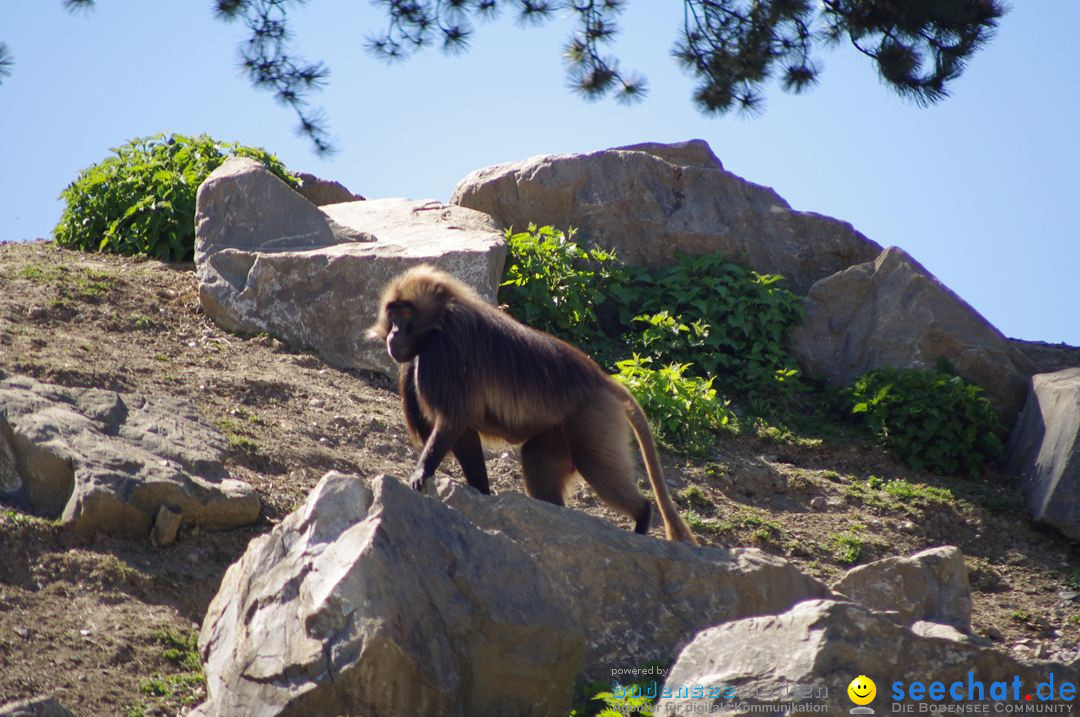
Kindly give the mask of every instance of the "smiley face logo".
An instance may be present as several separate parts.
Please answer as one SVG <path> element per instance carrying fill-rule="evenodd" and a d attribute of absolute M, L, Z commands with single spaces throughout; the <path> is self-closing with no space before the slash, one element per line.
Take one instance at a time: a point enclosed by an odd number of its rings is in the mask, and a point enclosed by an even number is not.
<path fill-rule="evenodd" d="M 860 706 L 869 704 L 873 700 L 876 695 L 876 685 L 872 680 L 864 675 L 860 675 L 850 683 L 847 690 L 849 697 L 853 703 Z"/>

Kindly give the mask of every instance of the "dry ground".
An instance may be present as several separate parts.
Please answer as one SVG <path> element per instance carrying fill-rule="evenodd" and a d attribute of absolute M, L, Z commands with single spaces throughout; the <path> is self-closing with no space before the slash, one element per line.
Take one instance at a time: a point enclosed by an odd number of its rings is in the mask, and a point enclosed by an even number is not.
<path fill-rule="evenodd" d="M 221 331 L 200 312 L 192 267 L 63 251 L 43 242 L 0 245 L 0 375 L 24 375 L 59 384 L 184 397 L 230 438 L 229 470 L 254 484 L 264 502 L 262 521 L 249 529 L 220 533 L 184 529 L 176 545 L 159 551 L 145 541 L 121 541 L 100 535 L 79 539 L 49 523 L 0 506 L 0 703 L 49 694 L 80 715 L 178 714 L 202 698 L 202 686 L 190 660 L 190 642 L 223 573 L 250 540 L 294 509 L 324 472 L 333 468 L 366 476 L 407 473 L 416 454 L 407 441 L 390 381 L 380 377 L 330 368 L 311 354 L 292 351 L 271 337 L 240 337 Z M 995 473 L 982 480 L 940 479 L 902 467 L 863 441 L 842 435 L 823 439 L 764 428 L 751 435 L 723 436 L 711 461 L 691 461 L 665 454 L 665 472 L 704 543 L 756 546 L 791 559 L 816 576 L 833 580 L 851 565 L 943 544 L 956 544 L 966 553 L 972 576 L 975 632 L 1007 650 L 1073 659 L 1080 641 L 1080 554 L 1069 541 L 1031 526 L 1009 476 Z M 490 456 L 494 491 L 521 490 L 515 456 L 506 451 Z M 1080 365 L 1080 353 L 1067 347 L 1030 346 L 1044 366 Z M 572 505 L 627 528 L 629 523 L 608 511 L 582 486 Z"/>

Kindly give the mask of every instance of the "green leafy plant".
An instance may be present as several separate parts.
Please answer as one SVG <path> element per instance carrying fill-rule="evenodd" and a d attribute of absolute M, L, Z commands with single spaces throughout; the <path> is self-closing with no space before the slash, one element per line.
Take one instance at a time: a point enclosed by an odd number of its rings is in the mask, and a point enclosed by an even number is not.
<path fill-rule="evenodd" d="M 702 379 L 685 375 L 689 365 L 673 363 L 658 369 L 651 368 L 652 359 L 641 357 L 635 354 L 632 358 L 617 362 L 614 378 L 628 388 L 649 416 L 657 439 L 674 450 L 700 456 L 708 454 L 715 445 L 715 432 L 734 425 L 735 417 L 727 401 L 722 400 L 712 386 L 712 379 Z"/>
<path fill-rule="evenodd" d="M 841 564 L 850 565 L 856 563 L 861 557 L 863 546 L 863 540 L 858 534 L 853 531 L 845 531 L 845 532 L 833 534 L 829 536 L 829 542 L 832 548 L 834 559 Z"/>
<path fill-rule="evenodd" d="M 608 683 L 596 681 L 589 681 L 579 685 L 575 691 L 577 695 L 574 708 L 569 713 L 570 717 L 650 717 L 654 714 L 653 705 L 660 691 L 660 683 L 658 679 L 646 680 L 638 682 L 631 682 L 626 685 L 616 684 L 610 687 Z M 640 674 L 662 676 L 667 672 L 662 663 L 652 662 L 641 669 Z"/>
<path fill-rule="evenodd" d="M 204 135 L 191 137 L 175 134 L 159 134 L 136 139 L 111 150 L 114 155 L 81 171 L 77 179 L 60 193 L 66 206 L 53 235 L 57 244 L 86 251 L 103 251 L 132 255 L 143 255 L 170 261 L 188 260 L 193 257 L 195 203 L 196 191 L 204 179 L 230 156 L 250 157 L 266 165 L 269 170 L 292 186 L 299 184 L 277 158 L 261 149 L 216 140 Z"/>
<path fill-rule="evenodd" d="M 507 233 L 509 256 L 499 297 L 515 317 L 531 326 L 556 335 L 578 345 L 589 345 L 593 355 L 613 348 L 612 337 L 602 327 L 601 313 L 614 285 L 625 283 L 625 270 L 614 254 L 599 248 L 585 249 L 575 239 L 575 230 L 559 231 L 550 226 L 538 227 L 531 224 L 526 232 Z"/>
<path fill-rule="evenodd" d="M 749 395 L 772 392 L 796 385 L 799 373 L 786 345 L 787 332 L 792 325 L 802 320 L 804 312 L 799 297 L 783 286 L 783 276 L 758 273 L 715 254 L 681 256 L 674 265 L 654 272 L 639 270 L 633 274 L 633 288 L 620 294 L 622 312 L 633 311 L 633 321 L 642 327 L 637 335 L 631 334 L 631 342 L 635 350 L 660 362 L 685 361 L 693 364 L 693 373 L 701 377 L 715 376 L 719 387 Z"/>
<path fill-rule="evenodd" d="M 880 444 L 913 467 L 944 475 L 964 474 L 979 475 L 985 464 L 997 458 L 1002 450 L 997 416 L 981 388 L 942 371 L 884 368 L 865 373 L 844 391 L 851 413 L 859 418 Z"/>

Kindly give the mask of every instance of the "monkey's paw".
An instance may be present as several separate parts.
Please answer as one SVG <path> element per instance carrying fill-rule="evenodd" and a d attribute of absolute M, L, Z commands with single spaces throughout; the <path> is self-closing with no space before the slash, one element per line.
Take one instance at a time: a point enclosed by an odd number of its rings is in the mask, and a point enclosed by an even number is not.
<path fill-rule="evenodd" d="M 411 488 L 417 491 L 423 491 L 425 485 L 427 481 L 427 477 L 421 470 L 413 473 L 409 480 L 409 484 Z"/>

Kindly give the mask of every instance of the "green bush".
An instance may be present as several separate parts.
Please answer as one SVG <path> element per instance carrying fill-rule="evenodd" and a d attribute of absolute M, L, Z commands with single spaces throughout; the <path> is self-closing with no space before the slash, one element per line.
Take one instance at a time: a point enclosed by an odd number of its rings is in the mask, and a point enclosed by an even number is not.
<path fill-rule="evenodd" d="M 726 401 L 722 400 L 712 386 L 713 380 L 685 376 L 689 365 L 673 363 L 658 369 L 650 368 L 652 358 L 635 357 L 616 363 L 618 371 L 613 377 L 631 391 L 649 417 L 658 441 L 675 450 L 698 456 L 707 455 L 715 445 L 715 433 L 725 427 L 734 426 L 735 417 Z"/>
<path fill-rule="evenodd" d="M 653 272 L 639 271 L 634 278 L 634 289 L 629 293 L 635 313 L 633 319 L 641 329 L 630 336 L 633 349 L 662 363 L 677 361 L 691 362 L 695 376 L 715 377 L 719 388 L 747 395 L 775 392 L 796 384 L 799 371 L 786 346 L 787 332 L 792 325 L 802 320 L 803 310 L 798 296 L 784 287 L 782 276 L 760 274 L 715 254 L 680 256 L 675 265 Z"/>
<path fill-rule="evenodd" d="M 195 203 L 196 191 L 203 180 L 229 156 L 249 157 L 263 163 L 276 175 L 294 187 L 299 183 L 274 156 L 261 149 L 216 140 L 204 135 L 192 137 L 159 134 L 151 137 L 136 139 L 111 150 L 115 155 L 81 171 L 77 179 L 60 193 L 67 205 L 53 234 L 57 244 L 86 251 L 103 251 L 131 255 L 144 255 L 168 261 L 190 260 L 193 256 Z"/>
<path fill-rule="evenodd" d="M 625 271 L 613 253 L 599 248 L 585 249 L 574 240 L 575 230 L 557 231 L 550 226 L 538 227 L 530 225 L 527 231 L 516 233 L 507 232 L 509 255 L 499 298 L 516 318 L 531 326 L 558 336 L 577 345 L 587 346 L 594 356 L 614 349 L 614 340 L 602 327 L 598 312 L 606 303 L 614 286 L 626 283 Z"/>
<path fill-rule="evenodd" d="M 852 414 L 859 417 L 880 444 L 916 469 L 923 469 L 942 475 L 966 474 L 979 475 L 986 463 L 1000 457 L 1002 446 L 998 433 L 1000 427 L 996 414 L 981 388 L 946 372 L 911 369 L 882 368 L 865 373 L 843 392 Z"/>

